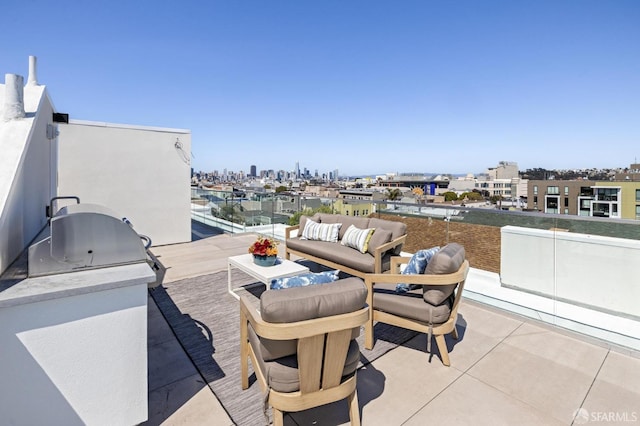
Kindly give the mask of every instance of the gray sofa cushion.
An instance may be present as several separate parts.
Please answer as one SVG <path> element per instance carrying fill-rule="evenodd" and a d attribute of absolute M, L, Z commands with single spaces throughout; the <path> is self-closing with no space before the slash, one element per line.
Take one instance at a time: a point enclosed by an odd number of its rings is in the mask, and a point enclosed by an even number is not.
<path fill-rule="evenodd" d="M 465 260 L 465 249 L 459 243 L 450 243 L 438 251 L 431 259 L 426 267 L 425 274 L 448 274 L 456 272 Z M 424 300 L 433 305 L 439 305 L 452 294 L 457 284 L 443 286 L 424 286 Z"/>
<path fill-rule="evenodd" d="M 369 221 L 368 227 L 372 227 L 377 229 L 381 228 L 392 232 L 392 236 L 391 241 L 400 237 L 407 234 L 407 225 L 402 222 L 397 222 L 375 218 L 370 218 Z M 393 251 L 393 255 L 400 255 L 403 246 L 397 246 Z"/>
<path fill-rule="evenodd" d="M 321 285 L 291 288 L 274 291 L 265 291 L 260 298 L 260 310 L 262 319 L 267 322 L 276 323 L 287 323 L 336 315 L 357 311 L 366 304 L 367 289 L 363 281 L 359 278 L 353 277 Z"/>
<path fill-rule="evenodd" d="M 297 237 L 287 240 L 287 247 L 293 250 L 298 250 L 306 254 L 319 257 L 346 267 L 352 268 L 365 273 L 373 273 L 375 269 L 375 259 L 370 253 L 361 253 L 357 250 L 343 245 L 339 243 L 333 243 L 322 241 L 318 241 L 302 240 Z M 383 257 L 383 267 L 388 269 L 390 255 Z"/>
<path fill-rule="evenodd" d="M 390 230 L 386 230 L 381 228 L 375 228 L 375 230 L 369 241 L 367 252 L 372 255 L 376 254 L 375 253 L 375 249 L 382 245 L 387 243 L 391 241 L 392 237 L 392 233 Z"/>
<path fill-rule="evenodd" d="M 400 294 L 395 291 L 395 284 L 376 284 L 374 288 L 373 303 L 375 309 L 396 315 L 432 324 L 441 324 L 447 321 L 451 312 L 451 297 L 435 307 L 429 303 L 425 303 L 421 289 L 414 290 Z"/>

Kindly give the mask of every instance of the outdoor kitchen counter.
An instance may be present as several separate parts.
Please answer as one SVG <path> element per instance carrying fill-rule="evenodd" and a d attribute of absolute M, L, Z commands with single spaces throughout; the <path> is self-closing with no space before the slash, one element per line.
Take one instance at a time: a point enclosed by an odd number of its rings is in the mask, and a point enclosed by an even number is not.
<path fill-rule="evenodd" d="M 116 266 L 59 274 L 31 278 L 18 276 L 9 268 L 0 280 L 0 308 L 8 307 L 60 298 L 68 297 L 141 284 L 146 284 L 155 280 L 155 274 L 146 262 L 128 265 Z"/>
<path fill-rule="evenodd" d="M 156 279 L 151 266 L 143 262 L 34 277 L 27 277 L 27 260 L 19 258 L 0 276 L 0 346 L 2 353 L 0 367 L 0 411 L 5 422 L 19 424 L 140 424 L 148 419 L 147 344 L 147 318 L 148 284 Z M 34 401 L 47 401 L 35 411 L 30 405 Z"/>

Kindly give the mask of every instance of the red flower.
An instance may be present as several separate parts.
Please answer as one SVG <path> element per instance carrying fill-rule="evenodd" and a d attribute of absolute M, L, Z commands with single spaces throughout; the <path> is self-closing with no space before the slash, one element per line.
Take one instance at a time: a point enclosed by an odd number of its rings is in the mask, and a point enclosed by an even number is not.
<path fill-rule="evenodd" d="M 264 237 L 259 237 L 249 248 L 248 252 L 257 255 L 266 256 L 277 255 L 278 252 L 277 247 L 278 242 L 270 238 Z"/>

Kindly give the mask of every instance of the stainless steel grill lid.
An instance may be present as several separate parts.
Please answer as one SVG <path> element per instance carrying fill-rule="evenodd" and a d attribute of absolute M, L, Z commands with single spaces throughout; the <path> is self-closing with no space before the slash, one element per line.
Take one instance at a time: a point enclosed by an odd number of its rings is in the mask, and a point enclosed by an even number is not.
<path fill-rule="evenodd" d="M 29 276 L 38 276 L 141 262 L 147 261 L 147 252 L 143 239 L 147 240 L 149 247 L 150 241 L 147 237 L 137 234 L 127 219 L 122 219 L 110 209 L 99 205 L 78 203 L 61 208 L 50 220 L 50 235 L 29 247 L 29 256 L 28 271 Z"/>

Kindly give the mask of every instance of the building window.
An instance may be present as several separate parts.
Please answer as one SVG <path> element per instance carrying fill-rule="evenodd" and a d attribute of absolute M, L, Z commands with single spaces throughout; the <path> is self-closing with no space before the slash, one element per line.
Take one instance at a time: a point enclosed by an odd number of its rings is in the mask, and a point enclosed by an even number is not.
<path fill-rule="evenodd" d="M 636 189 L 635 191 L 636 195 L 636 202 L 640 202 L 640 189 Z"/>
<path fill-rule="evenodd" d="M 533 194 L 536 195 L 538 194 L 538 187 L 539 186 L 535 185 L 533 187 Z"/>
<path fill-rule="evenodd" d="M 569 205 L 569 198 L 565 197 L 564 200 L 564 207 L 568 207 Z"/>
<path fill-rule="evenodd" d="M 559 198 L 554 196 L 547 196 L 545 199 L 545 208 L 544 212 L 547 213 L 554 214 L 558 214 L 559 212 Z"/>
<path fill-rule="evenodd" d="M 569 212 L 568 208 L 565 208 L 564 210 L 564 214 L 567 215 L 569 214 Z"/>
<path fill-rule="evenodd" d="M 564 188 L 564 195 L 567 196 L 569 195 L 569 188 L 570 187 L 566 186 Z"/>
<path fill-rule="evenodd" d="M 636 205 L 636 220 L 640 220 L 640 205 Z"/>
<path fill-rule="evenodd" d="M 550 195 L 558 195 L 559 193 L 559 187 L 557 186 L 551 186 L 547 187 L 547 194 Z"/>

